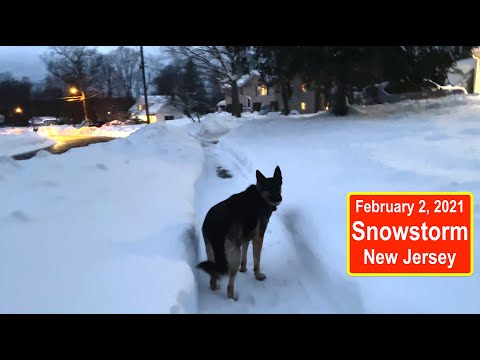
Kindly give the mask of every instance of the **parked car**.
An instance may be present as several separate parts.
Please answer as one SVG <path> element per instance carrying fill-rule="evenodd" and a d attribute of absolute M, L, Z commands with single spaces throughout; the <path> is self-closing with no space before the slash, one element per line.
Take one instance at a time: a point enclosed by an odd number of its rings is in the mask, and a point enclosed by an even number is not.
<path fill-rule="evenodd" d="M 42 116 L 38 117 L 34 117 L 27 121 L 31 125 L 41 126 L 56 125 L 60 124 L 59 118 L 55 117 L 47 116 Z"/>
<path fill-rule="evenodd" d="M 457 86 L 442 86 L 426 79 L 422 84 L 418 84 L 416 87 L 423 90 L 400 92 L 396 92 L 394 88 L 387 82 L 366 87 L 362 90 L 360 102 L 364 105 L 370 105 L 388 103 L 395 103 L 406 100 L 417 100 L 422 99 L 437 98 L 455 94 L 468 94 L 465 88 Z"/>
<path fill-rule="evenodd" d="M 258 114 L 260 115 L 264 115 L 268 114 L 271 110 L 271 106 L 269 104 L 265 104 L 261 106 L 261 109 Z"/>

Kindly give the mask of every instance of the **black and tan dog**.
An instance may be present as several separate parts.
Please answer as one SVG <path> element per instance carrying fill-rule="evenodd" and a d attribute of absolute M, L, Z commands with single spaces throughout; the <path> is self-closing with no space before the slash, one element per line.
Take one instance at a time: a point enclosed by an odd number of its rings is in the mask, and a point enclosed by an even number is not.
<path fill-rule="evenodd" d="M 229 279 L 227 290 L 228 297 L 237 300 L 234 294 L 234 282 L 238 271 L 246 272 L 247 252 L 250 240 L 253 244 L 254 273 L 256 280 L 263 280 L 267 277 L 260 271 L 260 260 L 265 231 L 272 213 L 282 201 L 281 191 L 282 185 L 282 176 L 280 168 L 276 166 L 273 177 L 267 179 L 258 169 L 256 173 L 257 183 L 248 187 L 245 191 L 235 194 L 211 208 L 206 215 L 202 228 L 208 260 L 200 263 L 197 267 L 210 274 L 210 288 L 216 291 L 218 278 L 228 273 Z"/>

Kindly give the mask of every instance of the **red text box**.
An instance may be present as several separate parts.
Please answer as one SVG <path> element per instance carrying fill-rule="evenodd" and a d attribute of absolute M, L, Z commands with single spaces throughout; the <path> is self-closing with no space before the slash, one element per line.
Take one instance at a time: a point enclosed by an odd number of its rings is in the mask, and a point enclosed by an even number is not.
<path fill-rule="evenodd" d="M 461 193 L 429 192 L 425 193 L 394 192 L 390 193 L 350 193 L 347 197 L 347 273 L 352 276 L 470 276 L 473 272 L 473 195 L 469 193 Z"/>

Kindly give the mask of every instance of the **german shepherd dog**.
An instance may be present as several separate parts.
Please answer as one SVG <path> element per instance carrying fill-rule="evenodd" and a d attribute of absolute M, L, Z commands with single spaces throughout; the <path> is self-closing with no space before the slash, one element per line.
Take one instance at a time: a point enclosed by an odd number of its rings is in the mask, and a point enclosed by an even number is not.
<path fill-rule="evenodd" d="M 260 261 L 264 235 L 272 213 L 282 201 L 281 191 L 282 185 L 282 175 L 279 166 L 276 166 L 273 177 L 267 178 L 257 169 L 256 174 L 257 184 L 251 185 L 244 191 L 233 195 L 227 199 L 213 206 L 208 212 L 203 223 L 202 230 L 208 261 L 201 262 L 197 267 L 210 274 L 210 290 L 217 290 L 217 280 L 223 275 L 228 274 L 229 278 L 227 289 L 227 297 L 236 300 L 234 293 L 234 282 L 238 271 L 246 273 L 247 255 L 249 243 L 252 239 L 253 246 L 254 274 L 257 280 L 263 280 L 267 277 L 260 271 Z"/>

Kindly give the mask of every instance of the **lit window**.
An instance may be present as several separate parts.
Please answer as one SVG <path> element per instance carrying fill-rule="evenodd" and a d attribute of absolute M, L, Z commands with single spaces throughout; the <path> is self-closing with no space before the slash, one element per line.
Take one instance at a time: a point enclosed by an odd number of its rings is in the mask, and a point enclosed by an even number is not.
<path fill-rule="evenodd" d="M 262 84 L 258 86 L 258 94 L 261 96 L 267 96 L 268 94 L 268 90 L 267 86 Z"/>
<path fill-rule="evenodd" d="M 301 86 L 301 88 L 304 93 L 307 92 L 307 86 L 304 82 Z"/>
<path fill-rule="evenodd" d="M 139 104 L 138 106 L 138 110 L 142 110 L 142 105 Z"/>
<path fill-rule="evenodd" d="M 306 110 L 306 104 L 307 103 L 303 102 L 301 104 L 301 110 Z"/>

